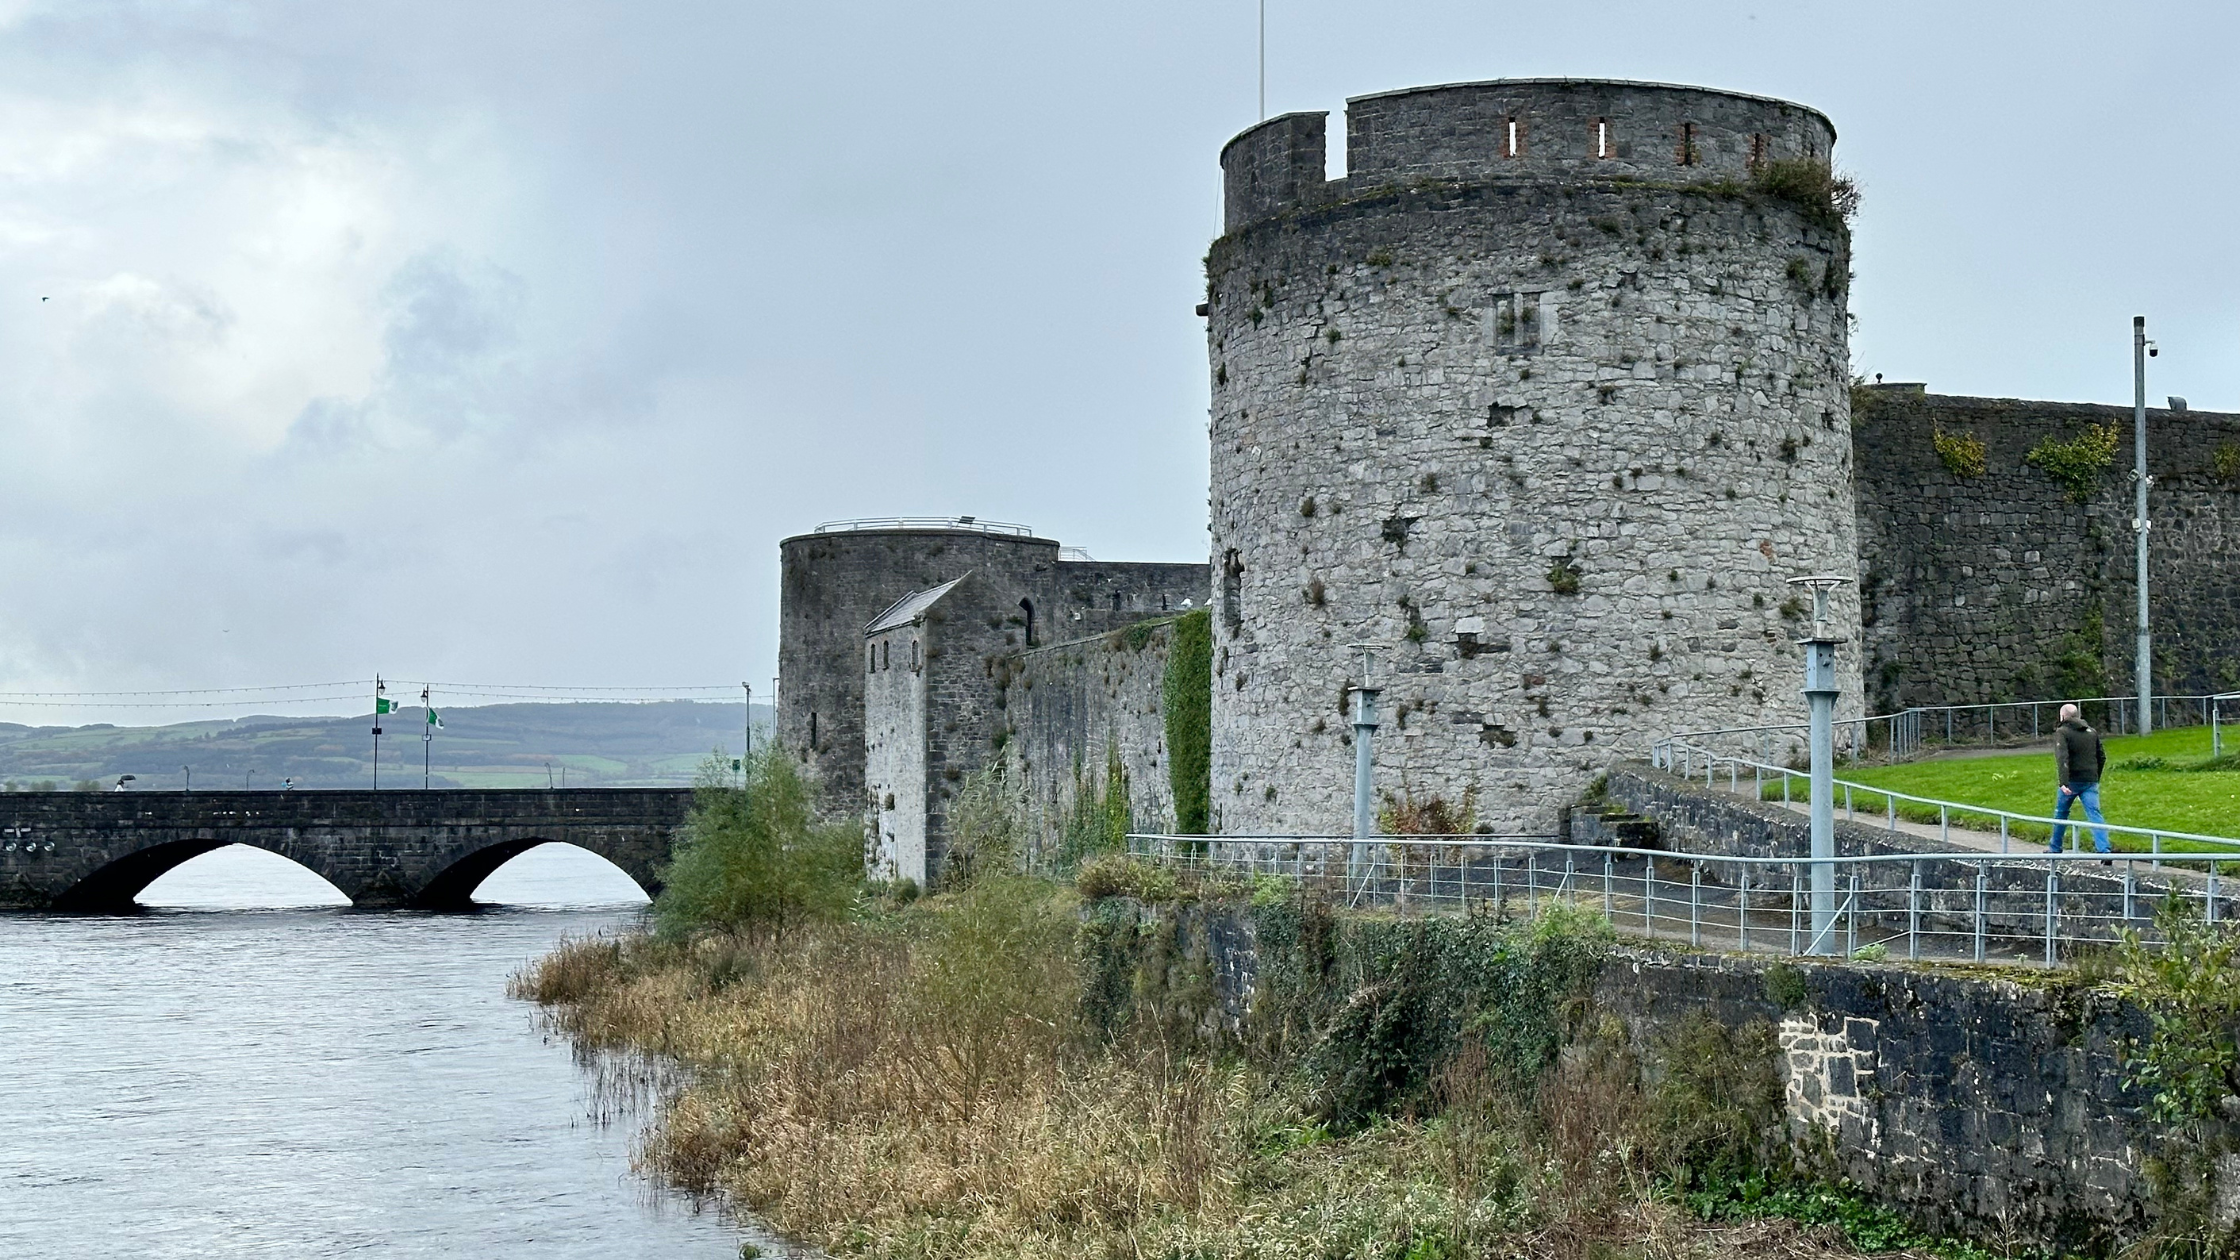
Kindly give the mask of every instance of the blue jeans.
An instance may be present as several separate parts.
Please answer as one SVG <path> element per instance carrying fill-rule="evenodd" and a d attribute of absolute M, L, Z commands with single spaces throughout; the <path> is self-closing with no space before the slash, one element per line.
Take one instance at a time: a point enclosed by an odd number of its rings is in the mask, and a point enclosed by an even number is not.
<path fill-rule="evenodd" d="M 2111 851 L 2108 834 L 2099 804 L 2098 783 L 2068 784 L 2059 791 L 2054 816 L 2058 819 L 2067 819 L 2073 802 L 2082 801 L 2085 817 L 2093 824 L 2096 852 L 2107 853 Z M 2063 848 L 2064 827 L 2058 823 L 2052 830 L 2049 852 L 2060 853 Z"/>

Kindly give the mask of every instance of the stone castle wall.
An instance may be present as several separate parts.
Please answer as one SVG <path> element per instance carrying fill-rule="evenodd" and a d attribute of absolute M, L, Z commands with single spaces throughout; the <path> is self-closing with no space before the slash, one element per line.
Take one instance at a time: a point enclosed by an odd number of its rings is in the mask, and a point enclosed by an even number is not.
<path fill-rule="evenodd" d="M 1912 384 L 1860 389 L 1854 419 L 1867 680 L 1877 712 L 1917 706 L 2135 691 L 2135 544 L 2132 529 L 2133 412 L 2124 407 L 1940 396 Z M 2240 415 L 2149 411 L 2151 570 L 2157 693 L 2200 693 L 2240 687 Z M 2120 431 L 2113 460 L 2082 503 L 2025 457 L 2041 440 L 2071 440 L 2091 427 L 2111 424 Z M 1984 471 L 1975 477 L 1956 471 L 1937 453 L 1939 435 L 1982 444 Z"/>
<path fill-rule="evenodd" d="M 1307 187 L 1320 161 L 1270 159 L 1270 147 L 1310 145 L 1320 130 L 1291 115 L 1244 134 L 1223 155 L 1233 218 L 1208 257 L 1215 656 L 1213 786 L 1217 831 L 1344 832 L 1350 816 L 1350 743 L 1342 697 L 1361 672 L 1349 643 L 1375 643 L 1386 718 L 1376 755 L 1380 785 L 1453 800 L 1476 787 L 1481 822 L 1503 829 L 1553 830 L 1557 811 L 1610 757 L 1678 728 L 1786 720 L 1794 711 L 1799 631 L 1784 578 L 1855 566 L 1845 309 L 1849 241 L 1841 225 L 1736 185 L 1735 136 L 1766 136 L 1766 158 L 1826 157 L 1834 133 L 1816 113 L 1775 101 L 1652 86 L 1528 82 L 1439 89 L 1354 102 L 1367 162 L 1342 181 Z M 1489 156 L 1513 112 L 1548 162 L 1511 171 Z M 1619 147 L 1606 160 L 1582 156 L 1581 119 L 1608 120 Z M 1695 164 L 1661 139 L 1690 118 L 1700 123 Z M 1848 709 L 1858 709 L 1858 655 L 1840 657 Z M 1270 191 L 1270 169 L 1289 171 L 1290 191 Z M 1839 597 L 1836 624 L 1852 624 L 1850 594 Z"/>
<path fill-rule="evenodd" d="M 1083 790 L 1105 791 L 1110 750 L 1119 750 L 1134 830 L 1169 831 L 1174 825 L 1174 806 L 1164 727 L 1163 688 L 1173 640 L 1172 623 L 1157 623 L 1021 653 L 1004 687 L 1011 772 L 1024 792 L 1033 845 L 1043 853 L 1057 850 Z"/>

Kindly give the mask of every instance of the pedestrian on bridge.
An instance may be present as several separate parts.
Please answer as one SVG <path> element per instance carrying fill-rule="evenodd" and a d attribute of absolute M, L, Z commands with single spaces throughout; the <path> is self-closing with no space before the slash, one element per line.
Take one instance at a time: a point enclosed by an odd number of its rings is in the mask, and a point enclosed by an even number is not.
<path fill-rule="evenodd" d="M 2112 850 L 2099 802 L 2099 782 L 2107 760 L 2100 734 L 2083 720 L 2077 704 L 2063 704 L 2054 744 L 2059 788 L 2054 818 L 2066 821 L 2073 804 L 2081 802 L 2085 816 L 2093 826 L 2096 851 L 2105 855 Z M 2065 826 L 2057 822 L 2052 831 L 2049 852 L 2062 852 Z"/>

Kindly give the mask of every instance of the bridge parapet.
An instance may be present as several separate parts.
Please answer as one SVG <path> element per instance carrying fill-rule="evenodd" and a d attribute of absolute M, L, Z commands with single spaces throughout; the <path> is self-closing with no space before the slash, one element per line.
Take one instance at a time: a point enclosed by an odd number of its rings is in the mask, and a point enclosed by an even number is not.
<path fill-rule="evenodd" d="M 690 805 L 690 788 L 594 788 L 543 790 L 148 792 L 0 794 L 0 909 L 126 909 L 146 885 L 182 862 L 228 844 L 244 844 L 280 854 L 318 873 L 361 907 L 463 908 L 482 879 L 512 857 L 543 842 L 571 843 L 608 859 L 652 894 Z"/>

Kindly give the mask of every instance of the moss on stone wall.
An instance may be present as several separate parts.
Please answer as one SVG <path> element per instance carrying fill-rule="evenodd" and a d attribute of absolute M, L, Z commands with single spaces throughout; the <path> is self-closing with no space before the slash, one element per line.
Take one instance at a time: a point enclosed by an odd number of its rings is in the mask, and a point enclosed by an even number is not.
<path fill-rule="evenodd" d="M 1173 640 L 1163 682 L 1162 706 L 1176 829 L 1179 834 L 1206 834 L 1210 815 L 1210 782 L 1212 655 L 1211 610 L 1199 609 L 1173 622 Z"/>

